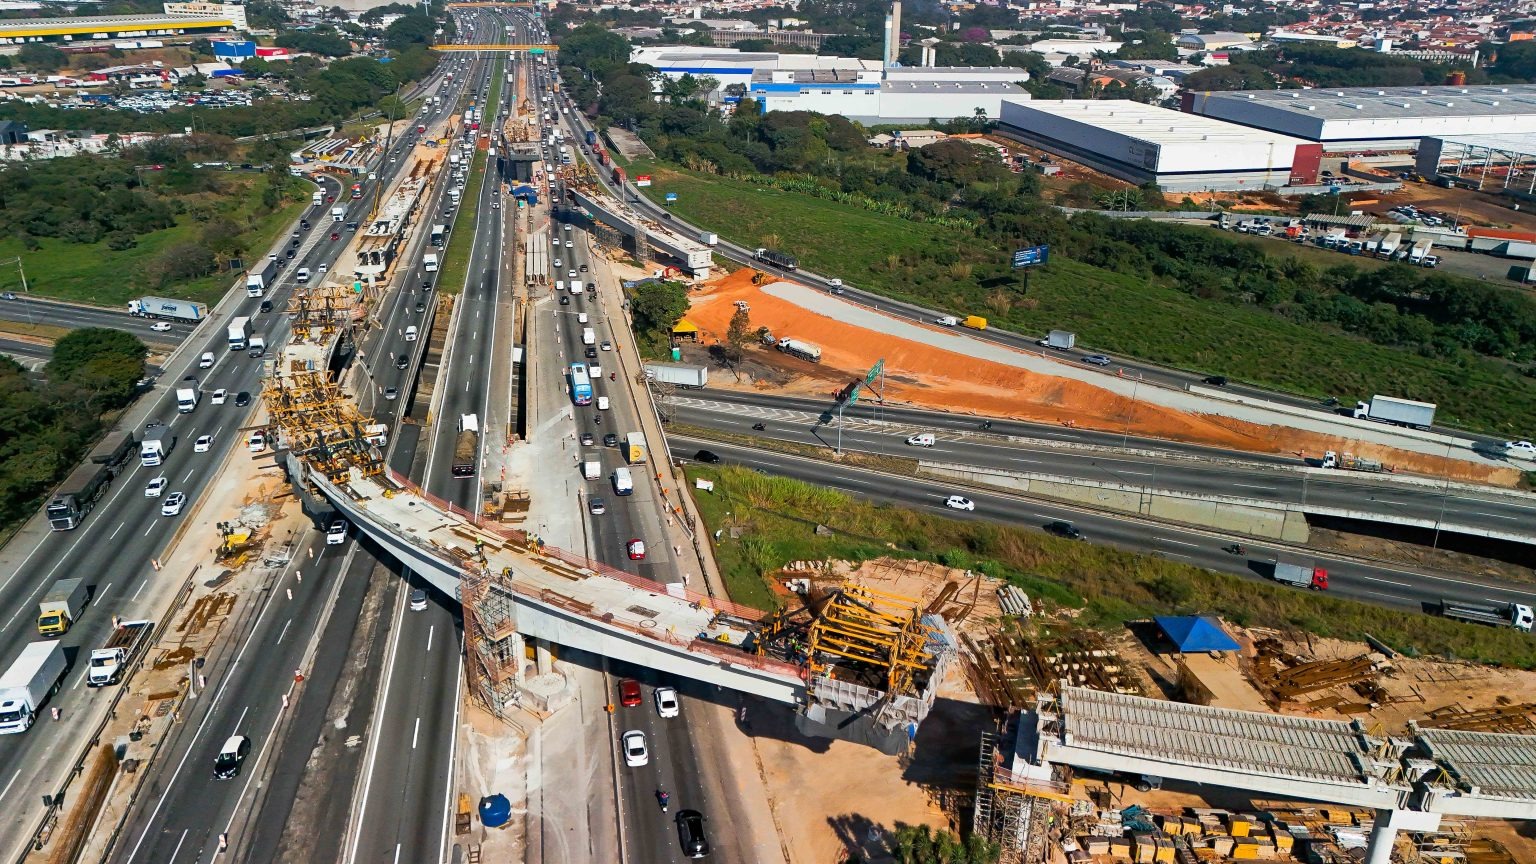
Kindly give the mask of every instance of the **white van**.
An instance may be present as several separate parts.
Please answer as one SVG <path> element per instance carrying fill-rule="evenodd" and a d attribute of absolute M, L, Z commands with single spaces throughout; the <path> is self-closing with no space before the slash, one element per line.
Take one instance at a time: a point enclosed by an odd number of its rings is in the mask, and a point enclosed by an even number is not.
<path fill-rule="evenodd" d="M 556 289 L 556 293 L 559 293 L 565 291 L 565 284 L 564 280 L 557 280 L 555 284 Z"/>
<path fill-rule="evenodd" d="M 410 325 L 405 328 L 403 339 L 408 342 L 417 341 L 419 332 L 417 325 Z"/>
<path fill-rule="evenodd" d="M 596 400 L 598 410 L 605 411 L 610 409 L 610 404 L 609 397 L 605 396 L 599 396 Z"/>
<path fill-rule="evenodd" d="M 590 327 L 586 327 L 582 329 L 582 340 L 584 345 L 594 345 L 596 342 L 595 333 L 595 329 Z"/>
<path fill-rule="evenodd" d="M 612 481 L 616 495 L 623 496 L 631 495 L 633 491 L 633 480 L 629 467 L 621 467 L 616 468 L 612 476 Z"/>
<path fill-rule="evenodd" d="M 584 325 L 589 323 L 588 313 L 584 312 L 580 312 L 578 315 L 578 323 Z"/>
<path fill-rule="evenodd" d="M 598 480 L 601 476 L 601 463 L 596 460 L 587 460 L 583 462 L 583 475 L 585 480 Z"/>
<path fill-rule="evenodd" d="M 906 440 L 906 444 L 912 446 L 933 447 L 936 439 L 934 433 L 922 433 L 910 436 Z"/>
<path fill-rule="evenodd" d="M 303 284 L 309 282 L 310 272 L 309 268 L 305 267 L 298 270 L 295 278 L 298 283 Z"/>

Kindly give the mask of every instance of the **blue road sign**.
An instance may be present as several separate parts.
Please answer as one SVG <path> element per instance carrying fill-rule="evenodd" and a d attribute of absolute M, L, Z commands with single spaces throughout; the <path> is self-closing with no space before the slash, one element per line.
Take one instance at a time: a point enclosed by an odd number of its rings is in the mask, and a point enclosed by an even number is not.
<path fill-rule="evenodd" d="M 1017 268 L 1035 266 L 1047 263 L 1048 259 L 1048 245 L 1040 245 L 1019 250 L 1013 253 L 1012 267 Z"/>

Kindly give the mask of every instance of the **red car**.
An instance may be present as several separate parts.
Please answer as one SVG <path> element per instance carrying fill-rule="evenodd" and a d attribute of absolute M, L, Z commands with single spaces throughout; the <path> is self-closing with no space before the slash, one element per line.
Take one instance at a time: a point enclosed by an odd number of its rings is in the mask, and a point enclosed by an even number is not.
<path fill-rule="evenodd" d="M 330 240 L 334 241 L 339 240 L 339 232 L 332 232 L 330 236 Z"/>
<path fill-rule="evenodd" d="M 642 560 L 645 558 L 646 550 L 644 542 L 638 538 L 630 540 L 627 547 L 628 556 L 630 560 Z"/>
<path fill-rule="evenodd" d="M 631 679 L 622 679 L 619 685 L 621 704 L 626 707 L 635 707 L 640 705 L 642 701 L 641 687 L 637 680 Z"/>

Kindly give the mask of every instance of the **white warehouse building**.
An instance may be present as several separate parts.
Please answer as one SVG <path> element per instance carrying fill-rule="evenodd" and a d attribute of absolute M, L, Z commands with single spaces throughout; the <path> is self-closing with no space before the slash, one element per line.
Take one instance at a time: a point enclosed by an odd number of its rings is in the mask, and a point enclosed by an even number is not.
<path fill-rule="evenodd" d="M 1002 103 L 1000 134 L 1138 185 L 1155 181 L 1164 191 L 1177 192 L 1258 189 L 1290 185 L 1293 176 L 1315 174 L 1319 148 L 1297 138 L 1245 128 L 1217 120 L 1125 100 L 1008 100 Z"/>
<path fill-rule="evenodd" d="M 1536 85 L 1505 85 L 1314 89 L 1185 93 L 1183 108 L 1188 112 L 1320 143 L 1326 152 L 1344 153 L 1377 150 L 1416 150 L 1421 138 L 1441 136 L 1536 134 Z"/>

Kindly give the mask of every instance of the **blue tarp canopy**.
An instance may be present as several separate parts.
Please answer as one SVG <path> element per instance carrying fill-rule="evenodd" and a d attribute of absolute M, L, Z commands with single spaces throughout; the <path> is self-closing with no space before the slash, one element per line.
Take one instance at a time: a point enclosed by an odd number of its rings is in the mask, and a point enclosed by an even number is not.
<path fill-rule="evenodd" d="M 536 191 L 532 186 L 526 185 L 516 186 L 512 191 L 512 196 L 515 198 L 529 200 L 532 204 L 536 205 L 539 199 Z"/>
<path fill-rule="evenodd" d="M 1180 652 L 1191 653 L 1214 651 L 1239 651 L 1240 645 L 1225 632 L 1219 621 L 1209 616 L 1158 616 L 1153 620 Z"/>
<path fill-rule="evenodd" d="M 479 809 L 482 822 L 487 828 L 497 828 L 509 822 L 511 808 L 510 803 L 506 796 L 498 793 L 483 798 L 480 802 Z"/>

